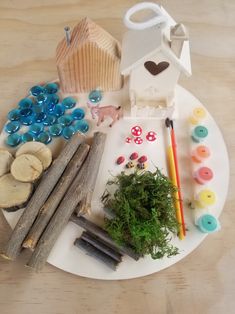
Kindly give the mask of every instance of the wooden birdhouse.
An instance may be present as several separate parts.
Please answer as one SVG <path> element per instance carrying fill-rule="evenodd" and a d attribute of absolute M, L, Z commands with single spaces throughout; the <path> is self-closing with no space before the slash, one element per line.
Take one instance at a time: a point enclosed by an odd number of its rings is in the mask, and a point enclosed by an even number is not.
<path fill-rule="evenodd" d="M 78 25 L 74 27 L 73 31 L 69 34 L 67 29 L 67 37 L 63 38 L 56 48 L 56 61 L 59 79 L 62 91 L 66 93 L 73 93 L 88 92 L 97 88 L 103 91 L 108 91 L 119 90 L 122 86 L 122 77 L 120 71 L 121 50 L 119 42 L 115 39 L 107 32 L 88 18 L 84 18 Z"/>
<path fill-rule="evenodd" d="M 182 24 L 177 24 L 162 7 L 163 14 L 167 17 L 167 21 L 164 26 L 153 26 L 149 28 L 141 30 L 129 30 L 124 36 L 122 48 L 121 73 L 125 76 L 129 76 L 129 94 L 131 105 L 131 116 L 138 117 L 155 117 L 164 118 L 172 115 L 175 107 L 175 88 L 181 72 L 190 77 L 191 73 L 190 51 L 189 48 L 188 35 L 185 28 Z"/>

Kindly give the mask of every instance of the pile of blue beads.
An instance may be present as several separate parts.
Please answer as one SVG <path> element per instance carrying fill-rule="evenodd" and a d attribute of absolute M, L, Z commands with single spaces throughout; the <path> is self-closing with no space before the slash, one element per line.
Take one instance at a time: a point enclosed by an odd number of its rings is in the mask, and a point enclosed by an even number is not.
<path fill-rule="evenodd" d="M 47 144 L 51 142 L 53 138 L 61 136 L 65 139 L 69 139 L 77 132 L 86 133 L 89 129 L 88 121 L 84 119 L 85 113 L 82 108 L 74 108 L 78 101 L 71 97 L 67 97 L 61 100 L 58 94 L 59 86 L 55 83 L 49 83 L 43 86 L 39 85 L 34 86 L 30 89 L 29 96 L 19 101 L 18 107 L 10 111 L 7 116 L 9 121 L 5 126 L 5 131 L 9 134 L 6 140 L 6 144 L 12 147 L 18 146 L 21 142 L 38 141 Z M 27 127 L 22 129 L 22 125 Z"/>

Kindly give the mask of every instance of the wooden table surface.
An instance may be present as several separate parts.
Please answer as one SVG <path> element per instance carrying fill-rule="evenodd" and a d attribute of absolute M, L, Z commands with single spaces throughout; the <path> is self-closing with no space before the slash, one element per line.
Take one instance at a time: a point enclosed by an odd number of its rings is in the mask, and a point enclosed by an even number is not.
<path fill-rule="evenodd" d="M 220 219 L 222 226 L 222 231 L 209 236 L 195 251 L 175 265 L 158 273 L 139 279 L 109 282 L 86 279 L 69 274 L 47 265 L 40 274 L 32 273 L 23 266 L 27 252 L 14 263 L 0 259 L 0 314 L 67 314 L 90 313 L 103 314 L 120 313 L 124 314 L 199 313 L 235 313 L 235 195 L 233 190 L 235 178 L 235 122 L 235 0 L 167 0 L 159 1 L 176 20 L 185 23 L 190 30 L 193 76 L 189 79 L 181 78 L 181 84 L 198 97 L 211 113 L 220 127 L 227 145 L 230 159 L 231 172 L 230 187 L 226 204 Z M 51 80 L 57 76 L 54 59 L 57 42 L 63 35 L 64 25 L 74 26 L 82 17 L 88 16 L 99 24 L 120 40 L 125 29 L 122 22 L 122 18 L 126 10 L 136 2 L 135 0 L 36 0 L 0 0 L 0 75 L 1 107 L 0 124 L 3 125 L 7 113 L 32 85 L 40 81 Z M 1 214 L 0 221 L 0 246 L 4 245 L 10 234 L 10 229 Z"/>

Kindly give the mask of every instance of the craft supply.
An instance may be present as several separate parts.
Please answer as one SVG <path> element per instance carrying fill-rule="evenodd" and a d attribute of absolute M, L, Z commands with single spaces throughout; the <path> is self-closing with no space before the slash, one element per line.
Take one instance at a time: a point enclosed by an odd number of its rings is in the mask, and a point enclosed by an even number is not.
<path fill-rule="evenodd" d="M 8 123 L 7 123 L 5 127 L 6 128 L 4 128 L 7 133 L 12 134 L 16 132 L 20 129 L 20 123 L 17 121 L 12 121 Z"/>
<path fill-rule="evenodd" d="M 203 141 L 204 141 L 204 140 L 208 135 L 208 129 L 205 127 L 200 125 L 196 127 L 195 127 L 192 133 L 191 137 L 194 142 L 199 143 Z"/>
<path fill-rule="evenodd" d="M 135 137 L 139 137 L 142 133 L 142 128 L 141 127 L 137 125 L 137 126 L 132 127 L 131 130 L 131 134 Z"/>
<path fill-rule="evenodd" d="M 21 117 L 20 120 L 20 121 L 22 124 L 27 126 L 33 124 L 31 123 L 35 122 L 34 118 L 31 114 L 30 116 Z"/>
<path fill-rule="evenodd" d="M 125 160 L 125 157 L 123 156 L 119 156 L 116 161 L 117 166 L 118 165 L 122 164 Z"/>
<path fill-rule="evenodd" d="M 81 238 L 82 239 L 95 247 L 100 251 L 111 257 L 113 259 L 119 263 L 122 261 L 122 256 L 118 251 L 113 248 L 110 247 L 101 240 L 90 233 L 86 231 L 82 233 Z"/>
<path fill-rule="evenodd" d="M 51 115 L 47 115 L 46 119 L 43 121 L 43 125 L 48 126 L 50 126 L 56 123 L 57 120 L 55 116 Z"/>
<path fill-rule="evenodd" d="M 72 114 L 72 118 L 75 120 L 82 120 L 85 116 L 85 111 L 81 108 L 77 108 L 73 110 L 71 116 Z"/>
<path fill-rule="evenodd" d="M 121 106 L 117 107 L 113 106 L 106 106 L 102 107 L 97 107 L 96 111 L 97 117 L 98 115 L 98 119 L 97 126 L 98 126 L 108 117 L 112 119 L 112 121 L 109 126 L 112 127 L 116 121 L 117 121 L 123 116 L 123 112 Z"/>
<path fill-rule="evenodd" d="M 140 137 L 135 137 L 134 142 L 136 143 L 134 144 L 141 145 L 143 143 L 143 139 Z"/>
<path fill-rule="evenodd" d="M 6 138 L 5 142 L 8 146 L 15 147 L 21 143 L 21 139 L 22 140 L 20 135 L 16 133 L 10 135 Z"/>
<path fill-rule="evenodd" d="M 19 181 L 24 182 L 33 182 L 38 179 L 41 175 L 43 171 L 43 166 L 41 162 L 38 158 L 33 155 L 27 154 L 22 154 L 15 158 L 15 159 L 11 165 L 11 173 L 14 178 Z"/>
<path fill-rule="evenodd" d="M 88 220 L 84 217 L 77 217 L 77 216 L 73 214 L 70 219 L 70 221 L 71 221 L 87 231 L 97 238 L 102 241 L 107 245 L 115 250 L 116 250 L 121 254 L 125 254 L 137 261 L 140 257 L 130 246 L 124 245 L 119 245 L 115 242 L 114 241 L 106 231 L 92 222 Z"/>
<path fill-rule="evenodd" d="M 131 161 L 129 161 L 126 165 L 125 167 L 128 169 L 134 168 L 135 164 Z"/>
<path fill-rule="evenodd" d="M 38 158 L 41 162 L 44 170 L 48 168 L 50 165 L 52 161 L 52 153 L 50 149 L 44 144 L 39 142 L 30 142 L 23 144 L 16 152 L 16 157 L 17 157 L 23 154 L 28 154 L 33 155 Z"/>
<path fill-rule="evenodd" d="M 143 170 L 147 168 L 147 163 L 139 163 L 138 162 L 137 167 L 139 170 Z"/>
<path fill-rule="evenodd" d="M 178 249 L 170 243 L 169 233 L 176 236 L 178 229 L 178 223 L 175 216 L 175 211 L 172 194 L 175 188 L 170 180 L 157 169 L 154 173 L 147 171 L 142 172 L 137 171 L 127 174 L 123 172 L 107 182 L 107 187 L 105 192 L 102 197 L 102 201 L 105 207 L 110 209 L 114 213 L 114 218 L 105 220 L 105 228 L 109 234 L 117 243 L 131 246 L 141 257 L 149 253 L 154 260 L 166 256 L 172 256 L 178 254 Z"/>
<path fill-rule="evenodd" d="M 20 110 L 18 109 L 14 109 L 10 111 L 7 116 L 10 121 L 17 121 L 19 120 L 21 116 L 20 114 Z"/>
<path fill-rule="evenodd" d="M 46 93 L 49 94 L 54 94 L 58 92 L 58 85 L 55 83 L 48 83 L 44 86 L 43 91 L 44 89 Z"/>
<path fill-rule="evenodd" d="M 178 162 L 177 149 L 176 138 L 174 130 L 174 125 L 173 120 L 170 120 L 171 132 L 171 141 L 173 154 L 174 160 L 175 171 L 177 183 L 178 192 L 180 209 L 182 224 L 182 225 L 184 236 L 186 235 L 186 231 L 184 219 L 183 203 L 182 199 L 181 190 L 180 178 L 179 171 Z"/>
<path fill-rule="evenodd" d="M 39 112 L 41 113 L 37 113 L 34 118 L 34 121 L 38 123 L 39 123 L 43 122 L 46 118 L 48 116 L 43 112 Z"/>
<path fill-rule="evenodd" d="M 102 262 L 107 266 L 113 270 L 116 270 L 117 266 L 119 262 L 118 262 L 112 258 L 108 255 L 104 253 L 88 242 L 81 238 L 77 238 L 74 243 L 74 245 L 83 250 L 87 253 L 86 254 L 96 258 L 97 260 Z"/>
<path fill-rule="evenodd" d="M 73 117 L 70 115 L 64 115 L 58 118 L 58 123 L 61 124 L 62 127 L 68 126 L 72 124 L 73 120 Z"/>
<path fill-rule="evenodd" d="M 44 128 L 43 124 L 37 123 L 32 124 L 29 128 L 29 131 L 34 134 L 37 135 L 40 133 L 44 130 Z"/>
<path fill-rule="evenodd" d="M 51 125 L 49 128 L 49 132 L 51 136 L 56 137 L 60 136 L 63 130 L 63 127 L 59 124 L 53 124 L 55 125 Z"/>
<path fill-rule="evenodd" d="M 91 103 L 95 103 L 95 104 L 100 102 L 102 99 L 102 92 L 99 90 L 94 90 L 90 92 L 88 96 L 88 98 Z"/>
<path fill-rule="evenodd" d="M 49 132 L 45 131 L 41 132 L 37 137 L 37 141 L 38 141 L 44 144 L 48 144 L 50 143 L 52 139 Z"/>
<path fill-rule="evenodd" d="M 75 107 L 75 106 L 77 102 L 77 100 L 71 97 L 67 97 L 63 99 L 61 104 L 67 109 L 71 109 L 71 108 Z"/>
<path fill-rule="evenodd" d="M 21 139 L 23 143 L 30 142 L 35 140 L 35 136 L 34 134 L 30 132 L 27 132 L 21 135 Z"/>
<path fill-rule="evenodd" d="M 5 174 L 9 172 L 10 171 L 10 167 L 14 159 L 10 152 L 9 152 L 5 149 L 0 148 L 0 177 Z"/>
<path fill-rule="evenodd" d="M 21 248 L 23 242 L 38 214 L 38 212 L 45 202 L 55 186 L 61 176 L 67 165 L 76 151 L 78 147 L 84 139 L 83 136 L 77 134 L 73 136 L 73 137 L 64 147 L 60 154 L 48 170 L 46 176 L 43 176 L 40 182 L 25 209 L 14 229 L 6 245 L 1 254 L 4 258 L 11 259 L 15 259 L 20 252 Z M 31 144 L 29 143 L 23 145 Z M 34 144 L 36 142 L 31 142 Z"/>
<path fill-rule="evenodd" d="M 200 208 L 206 208 L 211 206 L 215 204 L 216 200 L 216 196 L 214 192 L 211 190 L 207 189 L 203 189 L 196 195 L 195 200 L 195 205 Z"/>
<path fill-rule="evenodd" d="M 31 183 L 27 183 L 21 182 L 17 180 L 9 173 L 0 177 L 0 208 L 1 208 L 9 212 L 12 212 L 17 210 L 23 207 L 28 200 L 32 192 L 33 188 L 32 184 Z"/>
<path fill-rule="evenodd" d="M 30 108 L 31 109 L 33 105 L 33 100 L 30 98 L 24 98 L 20 100 L 18 104 L 18 105 L 20 109 L 24 109 L 28 108 L 28 109 Z"/>
<path fill-rule="evenodd" d="M 89 124 L 87 120 L 79 120 L 75 122 L 73 126 L 75 130 L 75 132 L 79 132 L 84 133 L 88 132 L 89 128 Z"/>
<path fill-rule="evenodd" d="M 137 152 L 133 152 L 130 156 L 130 160 L 136 160 L 138 157 L 138 153 Z"/>
<path fill-rule="evenodd" d="M 208 147 L 204 145 L 201 145 L 199 146 L 195 149 L 193 150 L 191 154 L 192 158 L 193 161 L 197 163 L 201 163 L 205 161 L 206 159 L 210 157 L 210 151 Z"/>
<path fill-rule="evenodd" d="M 98 132 L 94 134 L 93 140 L 89 154 L 81 170 L 75 178 L 69 188 L 66 194 L 60 203 L 53 216 L 48 224 L 37 245 L 27 265 L 35 269 L 36 270 L 40 270 L 45 264 L 49 254 L 57 239 L 59 235 L 68 222 L 72 214 L 78 205 L 79 203 L 90 189 L 89 187 L 91 182 L 97 177 L 99 166 L 103 152 L 106 135 L 102 133 Z"/>
<path fill-rule="evenodd" d="M 181 211 L 180 202 L 179 191 L 177 181 L 177 174 L 173 149 L 172 136 L 171 137 L 170 124 L 170 119 L 166 118 L 165 123 L 167 130 L 168 143 L 167 152 L 168 164 L 170 176 L 171 179 L 173 184 L 176 188 L 173 195 L 174 195 L 174 201 L 176 213 L 176 217 L 179 224 L 179 235 L 178 235 L 181 240 L 184 239 L 185 233 L 184 233 L 182 216 Z"/>
<path fill-rule="evenodd" d="M 213 177 L 213 173 L 211 169 L 207 167 L 201 167 L 195 171 L 193 175 L 194 178 L 197 183 L 203 185 L 209 182 Z"/>
<path fill-rule="evenodd" d="M 209 213 L 205 213 L 198 218 L 195 223 L 198 227 L 201 232 L 206 233 L 212 233 L 218 231 L 220 228 L 220 224 L 217 218 L 213 215 Z"/>
<path fill-rule="evenodd" d="M 145 163 L 147 160 L 148 159 L 146 155 L 142 155 L 138 160 L 139 163 Z"/>
<path fill-rule="evenodd" d="M 193 112 L 192 116 L 189 117 L 189 122 L 194 125 L 196 125 L 204 119 L 206 115 L 206 112 L 204 108 L 202 107 L 196 107 L 193 111 Z"/>
<path fill-rule="evenodd" d="M 33 86 L 30 90 L 30 92 L 33 96 L 37 96 L 44 93 L 45 91 L 43 87 L 39 85 L 35 85 L 37 86 Z"/>
<path fill-rule="evenodd" d="M 157 139 L 157 135 L 156 132 L 152 131 L 148 132 L 146 136 L 146 140 L 149 142 L 153 142 Z"/>
<path fill-rule="evenodd" d="M 126 137 L 125 142 L 125 143 L 130 144 L 132 142 L 132 138 L 130 137 Z"/>
<path fill-rule="evenodd" d="M 71 138 L 75 133 L 76 132 L 74 126 L 66 126 L 62 131 L 62 133 L 63 137 L 67 140 Z"/>
<path fill-rule="evenodd" d="M 81 144 L 68 164 L 62 175 L 58 181 L 55 187 L 46 201 L 41 208 L 38 215 L 29 232 L 22 246 L 26 248 L 34 249 L 38 241 L 50 220 L 55 211 L 65 194 L 81 167 L 88 153 L 89 149 L 89 145 L 85 144 Z"/>
<path fill-rule="evenodd" d="M 58 104 L 54 107 L 56 108 L 53 110 L 53 116 L 54 114 L 57 118 L 58 117 L 62 116 L 65 112 L 65 108 L 62 104 Z"/>

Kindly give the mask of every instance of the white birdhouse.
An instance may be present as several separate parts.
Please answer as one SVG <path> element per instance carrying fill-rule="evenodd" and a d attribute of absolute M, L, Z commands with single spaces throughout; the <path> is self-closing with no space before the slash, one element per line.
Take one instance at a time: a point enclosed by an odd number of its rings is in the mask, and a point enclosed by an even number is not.
<path fill-rule="evenodd" d="M 124 35 L 122 47 L 121 73 L 125 76 L 129 76 L 129 93 L 131 105 L 131 116 L 136 117 L 156 117 L 160 118 L 171 117 L 174 111 L 175 105 L 175 87 L 178 81 L 181 72 L 188 76 L 191 76 L 191 68 L 189 44 L 187 31 L 182 24 L 177 24 L 162 7 L 160 9 L 156 4 L 150 3 L 144 3 L 158 7 L 166 22 L 162 25 L 155 25 L 144 29 L 140 29 L 141 23 L 130 23 L 138 25 L 137 29 L 131 29 Z M 132 8 L 131 14 L 139 10 L 133 10 L 134 8 L 144 4 L 139 4 Z"/>

